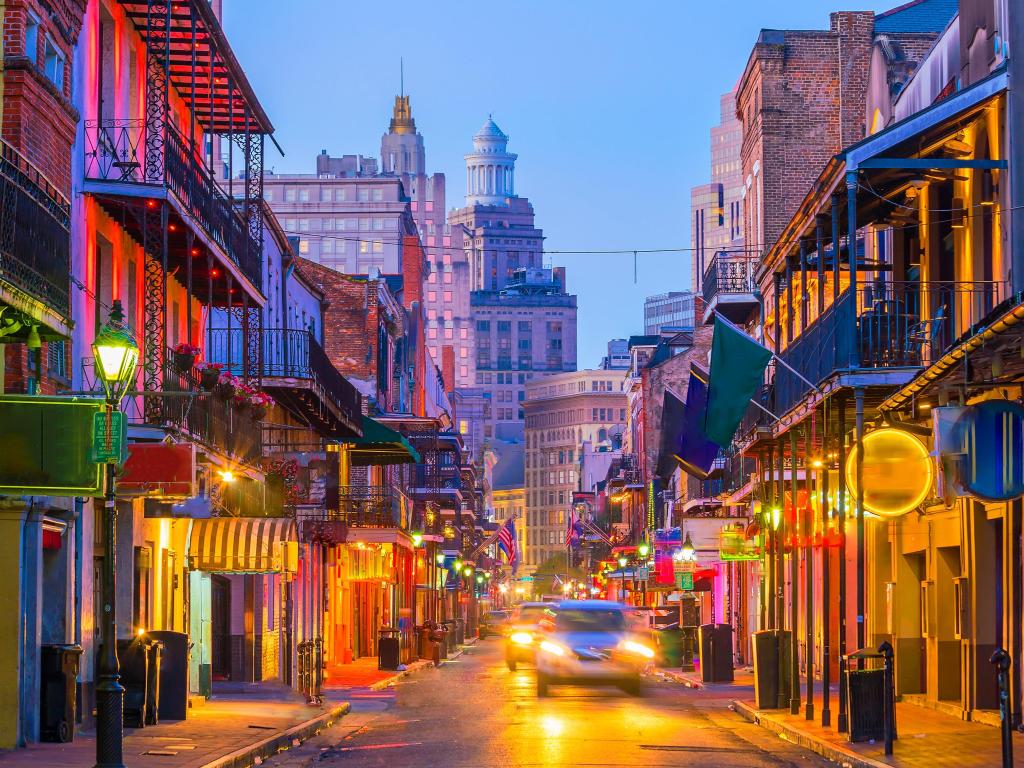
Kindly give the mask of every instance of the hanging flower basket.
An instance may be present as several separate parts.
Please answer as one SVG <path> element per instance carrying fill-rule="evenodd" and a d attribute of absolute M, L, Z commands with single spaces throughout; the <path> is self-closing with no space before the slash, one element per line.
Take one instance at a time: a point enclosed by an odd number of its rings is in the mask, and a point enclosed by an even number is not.
<path fill-rule="evenodd" d="M 262 421 L 267 415 L 270 409 L 274 404 L 274 399 L 262 391 L 252 391 L 249 396 L 248 405 L 250 410 L 250 414 L 255 421 Z"/>
<path fill-rule="evenodd" d="M 225 371 L 220 371 L 217 382 L 213 389 L 214 395 L 225 402 L 234 398 L 240 384 L 238 378 L 229 372 Z"/>
<path fill-rule="evenodd" d="M 173 363 L 176 369 L 180 372 L 184 373 L 190 371 L 193 367 L 201 351 L 198 347 L 192 345 L 187 343 L 180 343 L 171 350 Z"/>
<path fill-rule="evenodd" d="M 254 405 L 250 407 L 250 415 L 254 421 L 262 421 L 267 415 L 269 411 L 269 407 L 265 405 Z"/>
<path fill-rule="evenodd" d="M 223 365 L 219 363 L 206 363 L 199 366 L 200 378 L 200 385 L 203 390 L 210 392 L 218 385 L 219 379 L 223 371 Z"/>

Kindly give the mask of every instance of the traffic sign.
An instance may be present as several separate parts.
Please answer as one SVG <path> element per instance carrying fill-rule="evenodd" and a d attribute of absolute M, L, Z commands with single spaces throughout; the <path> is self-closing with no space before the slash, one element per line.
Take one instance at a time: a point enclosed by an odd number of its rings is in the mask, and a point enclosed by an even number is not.
<path fill-rule="evenodd" d="M 107 412 L 102 410 L 94 414 L 90 455 L 90 460 L 95 463 L 124 463 L 126 456 L 126 426 L 123 412 L 117 411 Z"/>

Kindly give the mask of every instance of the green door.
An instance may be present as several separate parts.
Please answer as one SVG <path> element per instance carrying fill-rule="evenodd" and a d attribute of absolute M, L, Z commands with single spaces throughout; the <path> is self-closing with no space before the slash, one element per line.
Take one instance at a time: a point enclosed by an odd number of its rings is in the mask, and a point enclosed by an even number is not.
<path fill-rule="evenodd" d="M 202 571 L 193 571 L 189 573 L 190 583 L 190 640 L 192 644 L 190 659 L 190 680 L 191 692 L 210 698 L 212 692 L 212 663 L 211 578 L 210 574 Z"/>

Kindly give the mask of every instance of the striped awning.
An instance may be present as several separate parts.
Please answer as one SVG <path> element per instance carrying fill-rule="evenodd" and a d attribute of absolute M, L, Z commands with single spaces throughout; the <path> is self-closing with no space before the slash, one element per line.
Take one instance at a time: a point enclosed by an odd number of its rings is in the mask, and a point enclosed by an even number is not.
<path fill-rule="evenodd" d="M 284 543 L 297 541 L 297 533 L 294 520 L 290 518 L 213 518 L 194 521 L 191 532 L 189 550 L 191 569 L 213 572 L 251 573 L 283 572 L 285 565 Z"/>

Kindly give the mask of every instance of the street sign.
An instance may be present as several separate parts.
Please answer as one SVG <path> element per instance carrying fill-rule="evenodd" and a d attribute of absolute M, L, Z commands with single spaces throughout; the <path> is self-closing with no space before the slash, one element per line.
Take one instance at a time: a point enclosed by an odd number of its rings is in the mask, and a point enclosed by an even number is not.
<path fill-rule="evenodd" d="M 108 421 L 108 413 L 102 410 L 94 414 L 90 455 L 90 460 L 95 463 L 123 463 L 126 456 L 126 427 L 123 413 L 119 411 L 110 412 Z M 110 434 L 108 435 L 108 422 L 110 427 Z"/>
<path fill-rule="evenodd" d="M 649 578 L 649 569 L 646 567 L 639 567 L 635 569 L 634 580 L 639 581 L 647 581 Z"/>
<path fill-rule="evenodd" d="M 694 575 L 692 571 L 687 572 L 678 573 L 679 583 L 679 588 L 688 591 L 692 591 L 694 587 Z"/>

